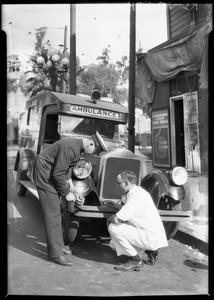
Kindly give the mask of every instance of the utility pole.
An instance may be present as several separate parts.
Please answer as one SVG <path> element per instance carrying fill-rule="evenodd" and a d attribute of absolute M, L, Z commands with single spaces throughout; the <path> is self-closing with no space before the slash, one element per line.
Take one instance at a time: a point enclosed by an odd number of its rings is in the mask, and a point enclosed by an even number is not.
<path fill-rule="evenodd" d="M 128 131 L 128 149 L 134 153 L 135 149 L 135 57 L 136 53 L 135 47 L 136 49 L 135 42 L 135 37 L 136 31 L 135 33 L 136 21 L 135 23 L 136 15 L 136 8 L 134 3 L 133 3 L 131 4 L 130 5 L 130 46 L 129 67 L 129 102 L 129 110 Z"/>
<path fill-rule="evenodd" d="M 66 51 L 67 45 L 67 25 L 65 25 L 64 34 L 64 51 Z"/>
<path fill-rule="evenodd" d="M 64 34 L 64 54 L 65 53 L 67 46 L 67 25 L 65 25 Z M 65 93 L 66 89 L 66 83 L 64 79 L 63 82 L 62 92 Z M 64 56 L 66 54 L 62 55 Z"/>
<path fill-rule="evenodd" d="M 76 4 L 70 4 L 70 74 L 69 78 L 70 84 L 70 94 L 76 95 Z"/>

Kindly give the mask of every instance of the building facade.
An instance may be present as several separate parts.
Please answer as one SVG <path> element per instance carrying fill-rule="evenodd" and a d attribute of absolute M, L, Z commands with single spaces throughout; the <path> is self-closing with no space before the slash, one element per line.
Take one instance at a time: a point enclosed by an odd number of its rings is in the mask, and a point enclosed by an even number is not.
<path fill-rule="evenodd" d="M 18 55 L 12 55 L 7 57 L 7 76 L 11 81 L 14 80 L 19 80 L 20 76 L 20 71 L 21 63 L 18 58 Z"/>
<path fill-rule="evenodd" d="M 158 168 L 169 169 L 175 166 L 182 166 L 186 168 L 188 172 L 188 180 L 186 184 L 186 201 L 183 205 L 184 210 L 188 209 L 193 211 L 193 215 L 197 216 L 208 217 L 208 107 L 209 99 L 208 66 L 208 56 L 209 46 L 212 28 L 212 4 L 167 4 L 168 40 L 145 53 L 141 53 L 137 54 L 138 69 L 142 84 L 142 90 L 144 97 L 144 101 L 151 104 L 152 110 L 152 131 L 153 167 Z"/>

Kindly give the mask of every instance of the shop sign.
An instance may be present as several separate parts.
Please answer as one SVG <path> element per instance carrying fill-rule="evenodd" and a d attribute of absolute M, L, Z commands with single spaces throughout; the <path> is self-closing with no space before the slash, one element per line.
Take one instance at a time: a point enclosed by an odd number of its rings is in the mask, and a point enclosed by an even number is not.
<path fill-rule="evenodd" d="M 170 167 L 170 151 L 169 130 L 169 122 L 168 111 L 166 108 L 165 110 L 161 110 L 155 111 L 152 112 L 152 134 L 153 156 L 153 165 L 159 167 Z"/>

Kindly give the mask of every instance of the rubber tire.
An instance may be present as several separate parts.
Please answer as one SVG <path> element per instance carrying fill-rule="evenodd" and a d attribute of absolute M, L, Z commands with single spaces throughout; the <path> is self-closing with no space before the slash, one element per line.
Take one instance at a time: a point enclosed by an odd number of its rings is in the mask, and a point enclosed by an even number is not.
<path fill-rule="evenodd" d="M 27 172 L 27 170 L 21 170 L 20 167 L 20 161 L 18 164 L 16 179 L 16 191 L 17 195 L 22 197 L 25 196 L 27 190 L 25 186 L 24 186 L 18 181 L 23 180 L 29 180 L 26 174 Z"/>
<path fill-rule="evenodd" d="M 75 239 L 77 235 L 79 227 L 79 218 L 74 216 L 74 214 L 70 213 L 67 207 L 64 202 L 64 204 L 61 208 L 62 227 L 63 238 L 64 244 L 67 245 L 71 244 Z M 63 199 L 62 201 L 64 201 Z"/>
<path fill-rule="evenodd" d="M 168 240 L 172 238 L 176 233 L 178 229 L 179 225 L 180 222 L 177 222 L 163 221 L 163 224 L 165 229 L 166 235 Z M 181 210 L 181 206 L 180 202 L 177 204 L 172 205 L 169 199 L 169 203 L 167 204 L 166 204 L 164 199 L 162 198 L 161 198 L 158 205 L 158 209 L 161 210 L 170 210 L 174 211 L 179 210 L 177 211 Z"/>
<path fill-rule="evenodd" d="M 79 227 L 79 217 L 77 217 L 72 214 L 70 214 L 69 226 L 68 231 L 68 239 L 69 243 L 72 243 L 75 239 L 77 235 Z"/>

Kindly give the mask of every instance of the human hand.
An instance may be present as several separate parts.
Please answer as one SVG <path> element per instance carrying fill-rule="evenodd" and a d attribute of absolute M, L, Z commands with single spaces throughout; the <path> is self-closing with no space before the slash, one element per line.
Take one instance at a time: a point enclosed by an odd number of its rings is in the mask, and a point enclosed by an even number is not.
<path fill-rule="evenodd" d="M 70 202 L 71 201 L 75 202 L 76 200 L 76 199 L 75 195 L 71 192 L 68 192 L 70 193 L 66 195 L 66 200 Z"/>
<path fill-rule="evenodd" d="M 112 200 L 108 200 L 104 202 L 104 204 L 112 208 L 113 211 L 119 211 L 120 210 L 122 206 L 121 201 L 117 202 L 116 202 Z"/>
<path fill-rule="evenodd" d="M 104 203 L 108 206 L 117 208 L 117 203 L 115 201 L 111 200 L 106 200 Z"/>
<path fill-rule="evenodd" d="M 76 195 L 76 199 L 75 203 L 78 207 L 82 207 L 83 206 L 85 201 L 85 197 L 81 195 Z"/>

